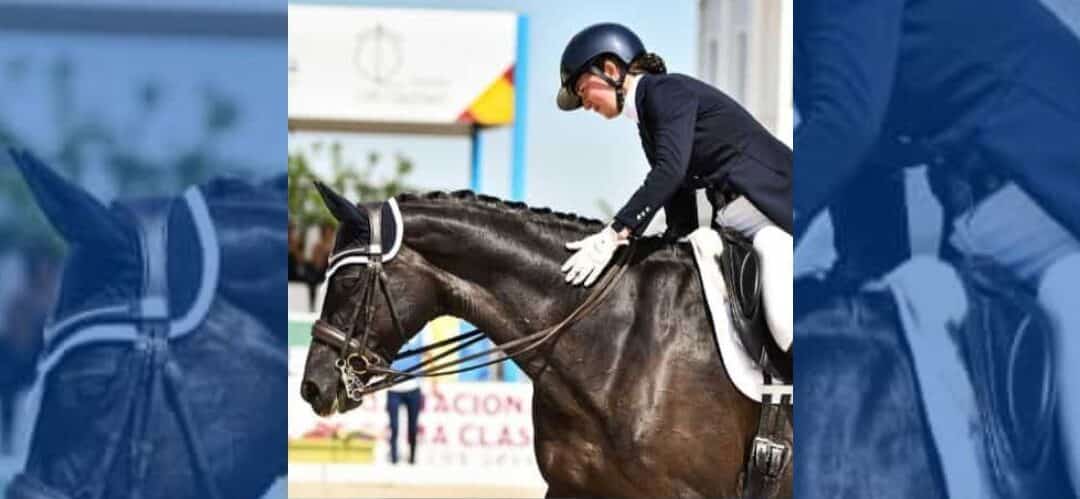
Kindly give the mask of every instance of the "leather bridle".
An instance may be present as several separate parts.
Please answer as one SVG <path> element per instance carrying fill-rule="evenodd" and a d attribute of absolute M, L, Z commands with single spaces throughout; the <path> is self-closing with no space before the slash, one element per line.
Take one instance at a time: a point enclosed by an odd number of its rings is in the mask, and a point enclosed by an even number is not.
<path fill-rule="evenodd" d="M 48 484 L 27 471 L 18 474 L 7 491 L 8 497 L 62 499 L 70 497 L 103 497 L 108 490 L 109 474 L 119 453 L 128 451 L 133 483 L 126 493 L 132 497 L 144 497 L 143 487 L 154 450 L 152 433 L 149 427 L 159 379 L 164 389 L 165 399 L 177 415 L 185 442 L 192 456 L 194 473 L 202 492 L 212 499 L 225 497 L 211 473 L 209 457 L 201 445 L 197 427 L 182 388 L 184 374 L 170 347 L 170 342 L 193 332 L 205 318 L 217 287 L 220 250 L 205 201 L 197 187 L 186 191 L 184 198 L 193 218 L 203 251 L 203 281 L 195 305 L 181 317 L 175 319 L 169 311 L 169 289 L 166 262 L 168 246 L 167 239 L 170 216 L 176 202 L 172 200 L 150 200 L 133 203 L 130 212 L 136 222 L 143 265 L 142 288 L 138 298 L 130 305 L 83 311 L 49 326 L 46 336 L 57 340 L 37 366 L 41 380 L 72 350 L 85 345 L 103 343 L 130 343 L 136 355 L 132 359 L 136 376 L 122 393 L 121 416 L 123 424 L 110 433 L 96 465 L 71 495 Z M 130 433 L 129 442 L 124 441 L 125 433 Z"/>
<path fill-rule="evenodd" d="M 386 302 L 394 328 L 404 344 L 409 340 L 402 326 L 387 282 L 381 241 L 380 210 L 371 208 L 368 212 L 371 242 L 363 260 L 353 264 L 365 266 L 364 275 L 357 284 L 367 283 L 360 302 L 351 315 L 345 332 L 322 319 L 317 320 L 312 327 L 312 337 L 340 350 L 334 367 L 339 371 L 347 398 L 359 403 L 364 396 L 393 386 L 414 378 L 444 376 L 470 371 L 519 357 L 540 347 L 595 309 L 624 273 L 636 249 L 636 244 L 630 244 L 583 302 L 558 323 L 527 335 L 470 355 L 441 362 L 439 361 L 484 339 L 484 332 L 476 329 L 424 347 L 399 353 L 392 357 L 383 352 L 371 334 L 375 311 L 374 300 L 376 290 L 381 292 Z M 448 349 L 403 370 L 396 370 L 389 367 L 392 361 L 413 357 L 452 344 Z M 325 279 L 328 287 L 333 272 L 345 266 L 331 261 L 331 274 Z M 494 354 L 494 358 L 476 364 L 460 367 L 470 362 Z M 362 379 L 365 375 L 382 377 L 368 384 Z M 360 336 L 356 337 L 356 325 L 360 326 Z"/>

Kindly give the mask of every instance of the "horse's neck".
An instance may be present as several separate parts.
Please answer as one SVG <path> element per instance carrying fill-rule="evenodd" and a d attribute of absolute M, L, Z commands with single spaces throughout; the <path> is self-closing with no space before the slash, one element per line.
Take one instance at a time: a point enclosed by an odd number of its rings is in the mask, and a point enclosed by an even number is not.
<path fill-rule="evenodd" d="M 503 238 L 497 229 L 456 222 L 440 224 L 437 230 L 423 232 L 424 236 L 413 239 L 406 232 L 406 245 L 416 251 L 435 267 L 441 276 L 442 286 L 449 297 L 447 313 L 466 320 L 484 331 L 494 344 L 502 345 L 557 324 L 581 304 L 591 290 L 566 285 L 559 267 L 569 254 L 563 248 L 564 241 L 546 237 L 528 229 L 515 231 L 512 241 Z M 531 378 L 542 368 L 551 368 L 548 362 L 534 354 L 523 357 L 531 361 L 518 364 Z M 571 329 L 557 338 L 561 348 L 551 351 L 548 355 L 557 355 L 578 341 Z M 418 219 L 410 220 L 406 209 L 406 227 L 422 221 Z M 590 359 L 599 365 L 602 359 Z M 602 313 L 602 307 L 593 313 Z"/>

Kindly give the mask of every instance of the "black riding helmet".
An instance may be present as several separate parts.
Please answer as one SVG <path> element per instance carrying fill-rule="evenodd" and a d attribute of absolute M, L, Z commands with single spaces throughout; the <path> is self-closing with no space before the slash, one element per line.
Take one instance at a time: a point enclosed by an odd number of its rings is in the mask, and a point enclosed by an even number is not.
<path fill-rule="evenodd" d="M 581 107 L 582 102 L 573 88 L 579 76 L 588 71 L 602 78 L 616 90 L 617 104 L 620 113 L 623 106 L 624 95 L 621 87 L 626 74 L 625 70 L 634 59 L 645 53 L 645 48 L 639 37 L 625 26 L 614 23 L 601 23 L 587 27 L 570 39 L 562 55 L 560 69 L 561 86 L 557 96 L 557 104 L 561 110 L 568 111 Z M 622 63 L 623 71 L 618 80 L 612 79 L 595 66 L 596 59 L 607 54 Z"/>

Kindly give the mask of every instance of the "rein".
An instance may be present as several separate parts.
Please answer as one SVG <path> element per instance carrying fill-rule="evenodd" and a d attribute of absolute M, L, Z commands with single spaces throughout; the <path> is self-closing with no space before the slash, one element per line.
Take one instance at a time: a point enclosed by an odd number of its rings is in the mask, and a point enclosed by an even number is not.
<path fill-rule="evenodd" d="M 394 300 L 387 285 L 385 272 L 379 259 L 366 264 L 370 272 L 363 300 L 353 314 L 351 325 L 356 325 L 361 311 L 365 312 L 363 333 L 358 343 L 353 336 L 353 327 L 347 334 L 320 318 L 313 326 L 312 335 L 340 349 L 341 353 L 335 365 L 340 372 L 348 398 L 358 402 L 366 395 L 377 392 L 415 378 L 444 376 L 470 371 L 515 358 L 537 349 L 595 309 L 624 274 L 635 251 L 637 244 L 631 244 L 621 254 L 588 297 L 563 320 L 549 327 L 465 357 L 439 363 L 436 362 L 482 340 L 485 332 L 476 329 L 424 347 L 399 353 L 392 360 L 414 357 L 437 348 L 456 343 L 453 347 L 404 370 L 391 369 L 384 357 L 368 344 L 373 315 L 375 287 L 376 283 L 386 299 L 394 327 L 403 340 L 407 339 L 393 304 Z M 458 368 L 468 362 L 494 353 L 501 354 L 495 359 L 464 367 Z M 364 373 L 384 376 L 371 384 L 365 384 L 360 378 Z"/>

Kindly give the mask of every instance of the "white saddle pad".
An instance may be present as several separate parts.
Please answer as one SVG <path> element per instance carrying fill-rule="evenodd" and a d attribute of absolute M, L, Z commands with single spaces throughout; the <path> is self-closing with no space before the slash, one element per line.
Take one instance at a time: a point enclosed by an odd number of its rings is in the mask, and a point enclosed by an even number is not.
<path fill-rule="evenodd" d="M 763 371 L 749 355 L 734 330 L 729 316 L 728 295 L 717 259 L 723 252 L 723 243 L 719 233 L 708 227 L 701 227 L 686 237 L 686 241 L 691 244 L 705 296 L 705 300 L 711 316 L 714 333 L 723 363 L 731 380 L 741 393 L 752 400 L 761 403 L 763 393 L 769 393 L 774 395 L 791 394 L 790 384 L 783 387 L 777 385 L 763 386 Z"/>
<path fill-rule="evenodd" d="M 937 448 L 949 497 L 992 497 L 992 489 L 984 469 L 978 437 L 979 416 L 974 390 L 957 345 L 949 333 L 949 326 L 959 324 L 967 314 L 967 298 L 959 276 L 951 266 L 932 257 L 916 256 L 884 277 L 883 282 L 868 287 L 886 286 L 894 296 L 905 335 L 911 350 L 913 364 L 929 426 Z"/>

